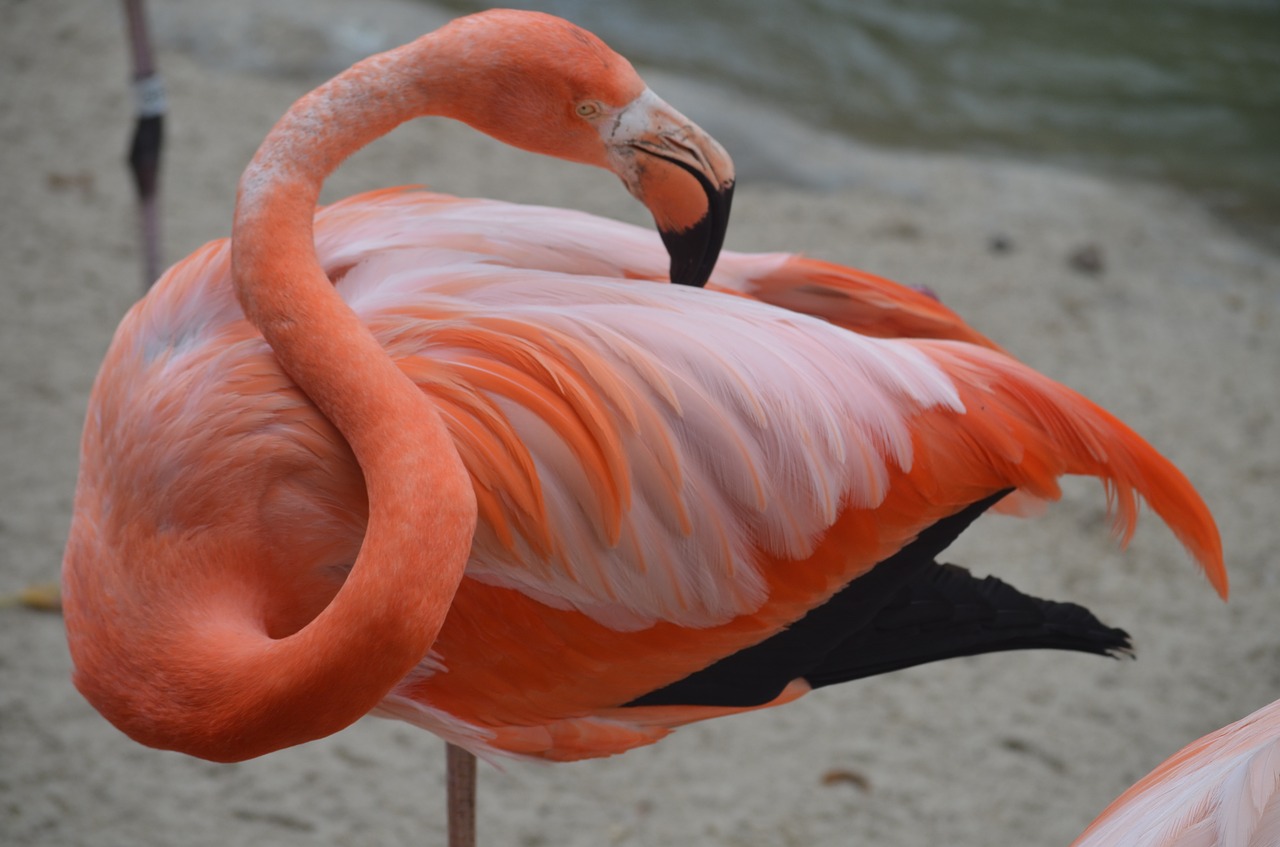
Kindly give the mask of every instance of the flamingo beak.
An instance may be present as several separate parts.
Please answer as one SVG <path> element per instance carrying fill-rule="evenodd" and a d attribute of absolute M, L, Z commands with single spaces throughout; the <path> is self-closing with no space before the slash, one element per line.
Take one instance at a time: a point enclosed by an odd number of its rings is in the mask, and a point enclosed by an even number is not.
<path fill-rule="evenodd" d="M 721 250 L 727 229 L 734 184 L 733 162 L 719 143 L 648 89 L 616 116 L 607 138 L 612 168 L 622 179 L 629 192 L 649 208 L 670 257 L 670 278 L 673 283 L 702 287 L 708 280 Z"/>

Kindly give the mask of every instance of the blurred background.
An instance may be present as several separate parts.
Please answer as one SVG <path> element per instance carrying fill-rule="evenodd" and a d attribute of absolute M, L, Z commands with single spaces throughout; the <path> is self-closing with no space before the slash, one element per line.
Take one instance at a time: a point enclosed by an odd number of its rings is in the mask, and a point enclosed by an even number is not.
<path fill-rule="evenodd" d="M 1067 485 L 1066 497 L 1039 521 L 988 520 L 948 554 L 1031 593 L 1080 602 L 1136 636 L 1138 662 L 1030 653 L 948 662 L 825 691 L 785 708 L 685 728 L 673 740 L 616 758 L 547 769 L 519 763 L 481 770 L 482 839 L 522 847 L 630 847 L 682 843 L 746 847 L 811 847 L 1021 844 L 1063 847 L 1118 793 L 1183 744 L 1280 697 L 1280 525 L 1274 517 L 1280 491 L 1280 253 L 1258 245 L 1280 246 L 1280 0 L 1023 0 L 826 0 L 557 0 L 540 5 L 584 24 L 635 60 L 655 89 L 729 147 L 741 177 L 728 244 L 737 250 L 796 250 L 937 290 L 946 302 L 1030 365 L 1089 394 L 1166 452 L 1199 487 L 1221 522 L 1234 585 L 1225 607 L 1197 578 L 1171 535 L 1150 519 L 1123 554 L 1107 535 L 1103 496 L 1094 485 Z M 0 593 L 57 577 L 72 501 L 86 397 L 115 325 L 141 293 L 133 192 L 122 158 L 133 120 L 119 2 L 0 0 L 0 258 L 6 298 L 0 324 Z M 442 744 L 397 722 L 367 720 L 328 739 L 239 765 L 222 766 L 138 746 L 106 723 L 68 683 L 69 662 L 60 618 L 14 608 L 0 615 L 0 845 L 185 847 L 443 844 Z M 269 127 L 298 95 L 355 60 L 423 33 L 482 4 L 455 0 L 151 0 L 150 9 L 170 104 L 162 223 L 169 262 L 228 232 L 238 175 Z M 511 150 L 451 121 L 417 121 L 355 155 L 327 185 L 329 200 L 376 187 L 421 182 L 454 194 L 565 206 L 650 225 L 612 175 Z"/>

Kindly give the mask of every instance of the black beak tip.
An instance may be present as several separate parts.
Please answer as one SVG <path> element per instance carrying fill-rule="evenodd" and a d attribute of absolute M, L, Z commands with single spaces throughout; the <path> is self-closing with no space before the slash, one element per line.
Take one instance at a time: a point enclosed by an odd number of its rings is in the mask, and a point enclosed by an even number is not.
<path fill-rule="evenodd" d="M 706 194 L 708 205 L 707 213 L 692 227 L 678 231 L 659 231 L 670 258 L 670 278 L 672 283 L 697 287 L 703 287 L 713 271 L 726 235 L 734 186 L 732 182 L 722 188 L 712 185 L 702 174 L 696 174 Z"/>

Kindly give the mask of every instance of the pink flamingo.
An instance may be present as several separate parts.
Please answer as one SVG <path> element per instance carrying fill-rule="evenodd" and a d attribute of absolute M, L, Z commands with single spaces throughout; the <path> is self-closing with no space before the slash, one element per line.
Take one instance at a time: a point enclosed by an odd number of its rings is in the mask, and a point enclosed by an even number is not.
<path fill-rule="evenodd" d="M 1053 500 L 1061 474 L 1093 474 L 1106 484 L 1120 533 L 1133 530 L 1139 494 L 1172 528 L 1224 596 L 1227 583 L 1216 525 L 1186 478 L 1134 433 L 1098 406 L 1005 356 L 928 297 L 855 272 L 791 257 L 728 257 L 705 291 L 726 227 L 733 165 L 713 140 L 646 88 L 629 64 L 589 33 L 545 14 L 494 11 L 461 19 L 406 46 L 363 61 L 297 102 L 270 133 L 242 178 L 233 235 L 178 262 L 122 322 L 92 392 L 63 576 L 67 634 L 79 690 L 109 720 L 140 743 L 235 762 L 330 734 L 371 712 L 413 722 L 472 752 L 563 760 L 608 755 L 656 741 L 686 722 L 788 702 L 815 687 L 955 655 L 1042 646 L 1110 653 L 1128 641 L 1074 605 L 1041 602 L 934 560 L 960 530 L 1006 495 Z M 611 169 L 653 213 L 675 286 L 646 283 L 662 274 L 656 241 L 586 216 L 387 191 L 315 210 L 321 182 L 350 153 L 404 121 L 422 115 L 452 116 L 517 147 Z M 952 339 L 873 339 L 843 327 Z"/>

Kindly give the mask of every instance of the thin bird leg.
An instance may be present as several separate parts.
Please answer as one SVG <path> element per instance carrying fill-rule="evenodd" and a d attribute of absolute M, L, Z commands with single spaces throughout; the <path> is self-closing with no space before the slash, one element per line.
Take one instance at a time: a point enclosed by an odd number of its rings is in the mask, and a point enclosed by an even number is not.
<path fill-rule="evenodd" d="M 162 83 L 156 68 L 143 0 L 123 0 L 132 55 L 134 88 L 136 97 L 136 122 L 128 157 L 139 199 L 140 229 L 144 254 L 143 263 L 144 289 L 149 288 L 159 276 L 162 268 L 159 223 L 159 192 L 158 187 L 166 101 Z"/>
<path fill-rule="evenodd" d="M 475 812 L 476 808 L 476 757 L 471 753 L 452 744 L 447 744 L 446 771 L 448 818 L 448 847 L 475 847 L 476 839 Z"/>
<path fill-rule="evenodd" d="M 127 30 L 131 47 L 137 119 L 128 157 L 139 199 L 140 229 L 143 252 L 143 285 L 145 291 L 158 279 L 161 269 L 158 198 L 158 180 L 163 134 L 163 118 L 166 108 L 163 86 L 156 70 L 143 0 L 123 0 Z M 18 594 L 0 596 L 0 607 L 19 606 L 49 611 L 61 610 L 60 586 L 56 581 L 29 586 Z"/>
<path fill-rule="evenodd" d="M 161 267 L 158 207 L 158 177 L 163 134 L 163 116 L 166 108 L 163 88 L 155 66 L 143 0 L 123 0 L 127 29 L 132 52 L 137 121 L 128 156 L 139 199 L 141 236 L 144 253 L 143 277 L 144 292 L 159 276 Z M 16 594 L 0 595 L 0 608 L 19 606 L 44 611 L 61 611 L 60 584 L 54 581 L 29 585 Z"/>

